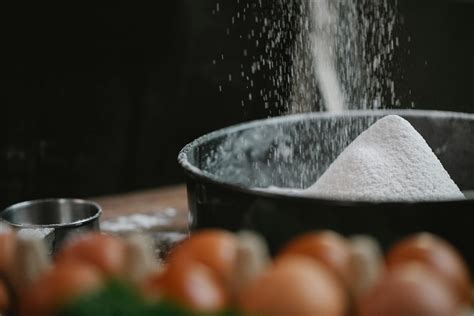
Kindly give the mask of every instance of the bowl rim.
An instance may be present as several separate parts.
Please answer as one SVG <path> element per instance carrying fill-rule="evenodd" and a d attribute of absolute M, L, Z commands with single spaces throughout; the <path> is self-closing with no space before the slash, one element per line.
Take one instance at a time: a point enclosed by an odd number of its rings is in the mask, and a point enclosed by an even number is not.
<path fill-rule="evenodd" d="M 89 200 L 72 198 L 43 198 L 45 199 L 40 199 L 24 201 L 17 203 L 11 205 L 4 209 L 0 213 L 0 220 L 9 225 L 13 227 L 22 229 L 25 228 L 30 228 L 34 229 L 43 228 L 58 228 L 77 227 L 85 225 L 99 219 L 103 212 L 101 206 L 97 203 L 93 201 Z M 5 218 L 5 214 L 9 213 L 21 208 L 27 207 L 31 205 L 37 204 L 41 204 L 44 203 L 51 203 L 60 204 L 69 203 L 85 205 L 92 206 L 95 210 L 94 214 L 88 217 L 83 218 L 72 222 L 64 223 L 42 224 L 25 224 L 11 221 Z"/>
<path fill-rule="evenodd" d="M 188 153 L 194 148 L 220 136 L 237 132 L 257 127 L 264 123 L 267 125 L 276 125 L 283 122 L 294 122 L 303 119 L 322 118 L 327 119 L 348 116 L 352 117 L 375 116 L 398 115 L 405 117 L 430 117 L 434 118 L 438 117 L 470 120 L 474 121 L 474 113 L 456 112 L 449 111 L 429 110 L 401 109 L 402 110 L 391 109 L 389 110 L 349 110 L 337 112 L 315 112 L 285 115 L 281 116 L 245 122 L 216 130 L 202 136 L 185 145 L 178 154 L 178 162 L 188 176 L 202 182 L 220 186 L 220 187 L 246 194 L 249 194 L 257 197 L 298 201 L 302 201 L 326 205 L 369 207 L 374 206 L 406 205 L 407 206 L 435 205 L 445 204 L 450 206 L 457 205 L 461 205 L 474 203 L 474 199 L 452 200 L 430 201 L 376 201 L 354 200 L 340 200 L 291 194 L 283 192 L 272 192 L 254 189 L 224 181 L 216 177 L 212 174 L 197 167 L 190 162 L 188 158 Z"/>

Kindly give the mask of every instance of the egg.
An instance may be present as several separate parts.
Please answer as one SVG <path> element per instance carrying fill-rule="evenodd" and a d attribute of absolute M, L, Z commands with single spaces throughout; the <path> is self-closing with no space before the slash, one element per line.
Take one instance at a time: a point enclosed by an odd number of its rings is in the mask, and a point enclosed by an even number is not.
<path fill-rule="evenodd" d="M 345 291 L 339 281 L 326 267 L 310 258 L 299 255 L 287 255 L 242 289 L 238 299 L 238 307 L 245 313 L 252 315 L 296 315 L 303 316 L 307 315 L 336 316 L 341 316 L 346 314 L 348 303 L 346 299 Z"/>
<path fill-rule="evenodd" d="M 0 280 L 0 313 L 5 313 L 8 309 L 10 306 L 11 301 L 10 300 L 10 294 L 7 287 L 4 282 L 1 282 Z"/>
<path fill-rule="evenodd" d="M 332 231 L 321 231 L 319 232 L 312 232 L 305 234 L 290 241 L 279 253 L 276 260 L 288 254 L 298 254 L 308 256 L 319 261 L 338 276 L 348 288 L 353 283 L 354 277 L 351 249 L 349 242 L 343 237 L 337 233 Z"/>
<path fill-rule="evenodd" d="M 192 234 L 190 238 L 184 241 L 174 249 L 171 252 L 167 260 L 171 266 L 174 262 L 192 260 L 199 262 L 205 265 L 215 272 L 224 282 L 229 282 L 236 258 L 237 248 L 237 239 L 235 235 L 227 231 L 216 229 L 208 229 Z"/>
<path fill-rule="evenodd" d="M 42 316 L 51 315 L 61 307 L 82 295 L 89 293 L 101 287 L 103 283 L 103 278 L 101 273 L 97 268 L 79 261 L 69 261 L 60 263 L 41 276 L 20 294 L 20 316 Z"/>
<path fill-rule="evenodd" d="M 11 284 L 17 292 L 28 286 L 41 275 L 50 268 L 50 256 L 46 244 L 43 239 L 35 237 L 17 236 L 16 240 L 13 261 L 14 259 L 14 264 L 11 265 L 8 276 Z"/>
<path fill-rule="evenodd" d="M 463 311 L 463 306 L 459 301 L 456 295 L 440 276 L 422 264 L 410 263 L 401 264 L 387 272 L 367 294 L 360 299 L 358 306 L 358 316 L 449 316 L 461 315 Z"/>
<path fill-rule="evenodd" d="M 196 261 L 188 260 L 174 261 L 173 264 L 168 264 L 165 270 L 149 277 L 144 287 L 146 297 L 150 298 L 161 299 L 176 303 L 193 311 L 206 312 L 216 312 L 226 308 L 229 300 L 229 296 L 225 286 L 221 279 L 207 266 Z"/>
<path fill-rule="evenodd" d="M 60 250 L 55 257 L 55 261 L 59 263 L 70 261 L 78 261 L 90 264 L 96 267 L 106 275 L 112 277 L 119 277 L 123 275 L 125 269 L 126 257 L 126 248 L 124 242 L 117 237 L 99 233 L 89 233 L 69 240 Z"/>
<path fill-rule="evenodd" d="M 265 239 L 260 235 L 254 232 L 246 231 L 242 231 L 237 234 L 238 242 L 235 261 L 231 279 L 230 288 L 233 294 L 238 293 L 241 288 L 260 275 L 268 266 L 271 262 L 271 258 L 269 252 Z"/>
<path fill-rule="evenodd" d="M 14 256 L 14 251 L 16 243 L 16 236 L 12 230 L 7 227 L 6 228 L 4 224 L 0 224 L 0 272 L 5 273 L 9 270 Z"/>
<path fill-rule="evenodd" d="M 134 285 L 140 285 L 144 278 L 155 270 L 159 270 L 160 265 L 156 259 L 154 251 L 154 242 L 151 236 L 148 236 L 144 234 L 131 234 L 125 239 L 126 254 L 127 252 L 124 265 L 125 272 L 124 279 L 125 280 Z"/>
<path fill-rule="evenodd" d="M 349 241 L 351 249 L 352 264 L 354 275 L 353 283 L 351 285 L 351 292 L 354 297 L 358 297 L 364 293 L 374 285 L 382 274 L 385 268 L 384 263 L 383 251 L 377 240 L 369 236 L 363 235 L 357 235 L 351 237 Z"/>
<path fill-rule="evenodd" d="M 395 244 L 395 246 L 388 251 L 386 258 L 387 268 L 390 269 L 406 262 L 417 262 L 427 266 L 446 280 L 451 285 L 458 295 L 461 300 L 467 304 L 470 300 L 471 290 L 470 274 L 467 266 L 463 259 L 456 249 L 447 242 L 439 237 L 428 233 L 421 233 L 409 237 Z"/>

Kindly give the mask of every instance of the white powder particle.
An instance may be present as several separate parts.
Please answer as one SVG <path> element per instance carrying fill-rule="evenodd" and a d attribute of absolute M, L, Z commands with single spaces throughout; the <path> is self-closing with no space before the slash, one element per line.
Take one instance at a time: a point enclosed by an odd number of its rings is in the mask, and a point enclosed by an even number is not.
<path fill-rule="evenodd" d="M 382 118 L 365 131 L 346 148 L 314 185 L 304 191 L 305 195 L 332 199 L 378 201 L 429 201 L 459 199 L 466 198 L 451 178 L 422 136 L 418 133 L 408 121 L 396 115 L 391 115 Z"/>

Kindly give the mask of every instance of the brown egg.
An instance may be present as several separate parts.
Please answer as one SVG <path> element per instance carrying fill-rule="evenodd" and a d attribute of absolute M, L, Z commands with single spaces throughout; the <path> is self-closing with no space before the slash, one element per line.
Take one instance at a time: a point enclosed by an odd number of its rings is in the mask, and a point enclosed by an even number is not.
<path fill-rule="evenodd" d="M 114 277 L 119 277 L 123 274 L 124 270 L 126 254 L 125 249 L 125 245 L 123 241 L 116 237 L 99 233 L 89 233 L 72 239 L 68 241 L 55 257 L 55 261 L 59 263 L 69 261 L 78 261 L 90 264 L 96 267 L 106 275 Z"/>
<path fill-rule="evenodd" d="M 298 255 L 287 255 L 241 290 L 238 301 L 238 306 L 242 311 L 251 315 L 265 315 L 280 316 L 295 315 L 304 316 L 308 315 L 333 316 L 341 316 L 346 314 L 348 303 L 346 299 L 345 291 L 335 276 L 324 266 L 312 259 Z"/>
<path fill-rule="evenodd" d="M 0 313 L 3 313 L 7 311 L 10 306 L 10 296 L 7 288 L 4 282 L 0 282 Z"/>
<path fill-rule="evenodd" d="M 90 265 L 77 261 L 70 261 L 58 264 L 50 270 L 41 276 L 30 286 L 23 291 L 20 296 L 20 316 L 27 316 L 35 315 L 36 316 L 51 315 L 59 308 L 70 302 L 81 295 L 88 293 L 97 289 L 103 284 L 102 274 L 98 269 Z"/>
<path fill-rule="evenodd" d="M 452 316 L 461 315 L 463 308 L 455 294 L 442 278 L 431 270 L 420 264 L 408 263 L 399 265 L 386 273 L 368 293 L 360 299 L 358 306 L 358 316 Z"/>
<path fill-rule="evenodd" d="M 226 231 L 215 229 L 208 229 L 192 234 L 190 238 L 184 241 L 173 250 L 167 260 L 171 265 L 175 262 L 179 261 L 192 260 L 202 263 L 212 269 L 220 277 L 227 283 L 233 270 L 237 249 L 237 239 L 235 235 Z"/>
<path fill-rule="evenodd" d="M 0 227 L 0 272 L 7 273 L 10 268 L 13 259 L 15 246 L 16 242 L 16 236 L 12 230 L 2 224 Z"/>
<path fill-rule="evenodd" d="M 323 231 L 319 232 L 313 232 L 305 234 L 289 242 L 280 252 L 276 260 L 288 254 L 298 254 L 308 256 L 319 261 L 332 271 L 344 282 L 345 286 L 349 286 L 353 282 L 354 274 L 352 262 L 352 256 L 350 244 L 348 242 L 345 238 L 335 232 L 329 231 Z"/>
<path fill-rule="evenodd" d="M 154 276 L 152 275 L 146 282 L 144 289 L 146 297 L 151 298 L 162 299 L 177 303 L 194 311 L 205 312 L 215 312 L 226 308 L 228 301 L 228 294 L 222 281 L 210 268 L 199 262 L 190 260 L 184 260 L 182 261 L 176 261 L 166 267 L 163 272 L 159 272 Z"/>
<path fill-rule="evenodd" d="M 388 253 L 386 257 L 387 267 L 390 269 L 406 262 L 417 262 L 423 264 L 432 269 L 450 283 L 457 292 L 460 299 L 465 303 L 469 303 L 471 290 L 470 274 L 466 264 L 461 256 L 454 247 L 444 240 L 438 237 L 428 233 L 421 233 L 409 237 L 397 243 Z"/>

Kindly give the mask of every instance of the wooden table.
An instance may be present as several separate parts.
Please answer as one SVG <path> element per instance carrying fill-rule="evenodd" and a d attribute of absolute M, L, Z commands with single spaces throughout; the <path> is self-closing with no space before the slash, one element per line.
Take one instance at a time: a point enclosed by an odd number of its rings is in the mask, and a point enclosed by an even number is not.
<path fill-rule="evenodd" d="M 174 219 L 170 227 L 178 230 L 187 229 L 188 221 L 188 209 L 186 191 L 185 185 L 177 185 L 144 191 L 134 192 L 112 196 L 90 198 L 100 204 L 103 210 L 103 221 L 114 217 L 131 215 L 139 213 L 152 213 L 156 214 L 168 212 L 173 209 L 172 215 Z"/>

